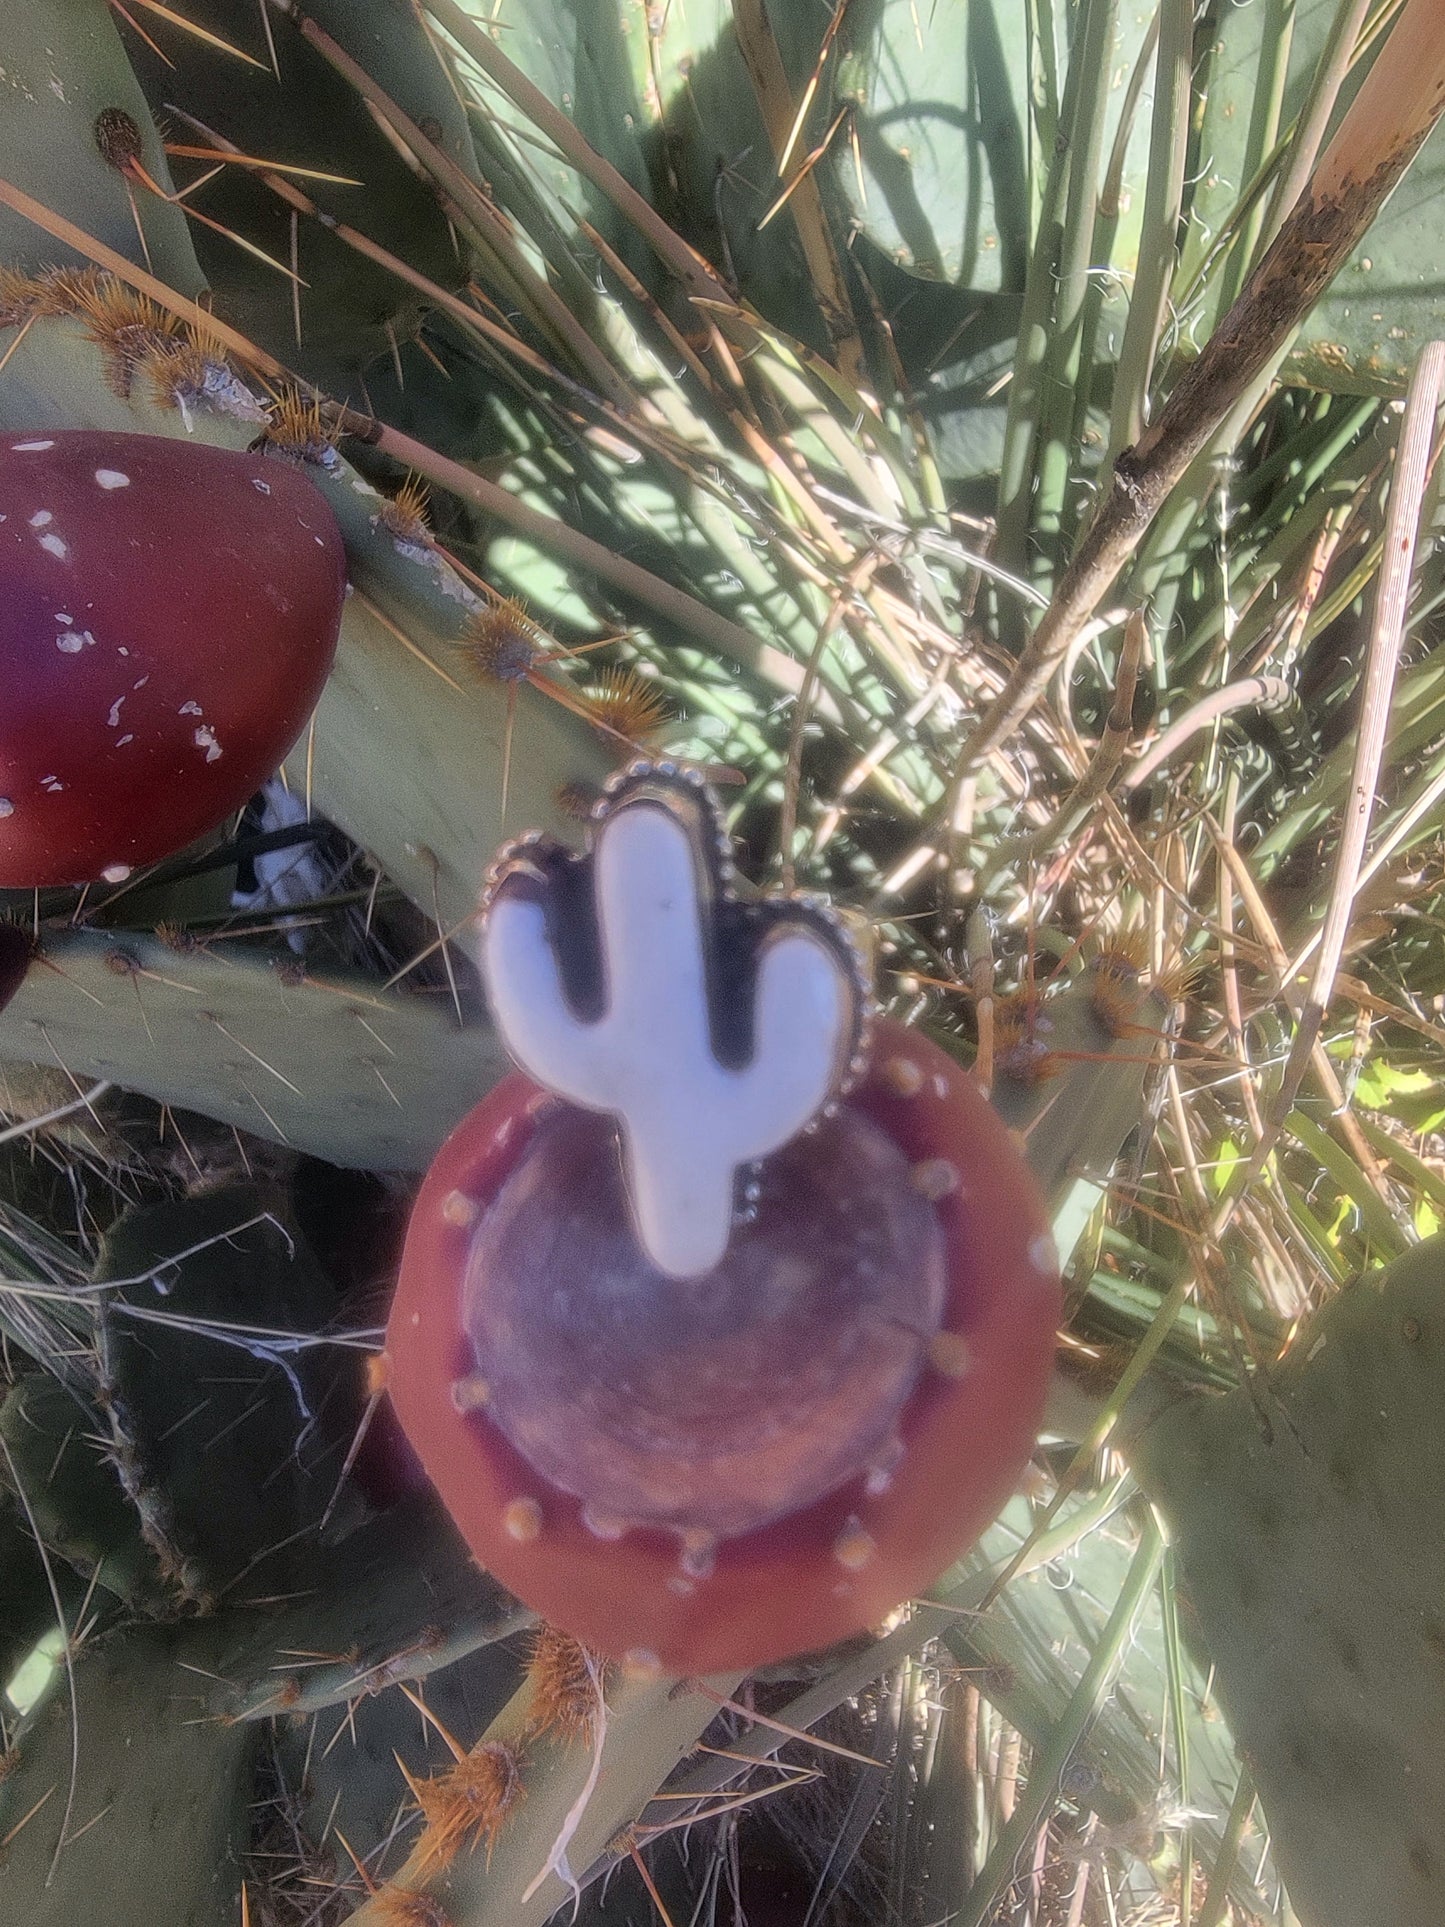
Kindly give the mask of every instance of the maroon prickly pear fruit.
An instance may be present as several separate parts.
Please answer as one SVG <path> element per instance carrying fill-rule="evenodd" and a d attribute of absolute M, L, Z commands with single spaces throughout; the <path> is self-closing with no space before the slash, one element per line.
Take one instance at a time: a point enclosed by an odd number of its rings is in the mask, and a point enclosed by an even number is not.
<path fill-rule="evenodd" d="M 345 588 L 345 555 L 332 511 L 312 484 L 292 468 L 251 455 L 175 440 L 87 431 L 46 430 L 0 437 L 0 887 L 34 887 L 120 877 L 183 847 L 237 809 L 274 770 L 308 721 L 333 661 Z"/>

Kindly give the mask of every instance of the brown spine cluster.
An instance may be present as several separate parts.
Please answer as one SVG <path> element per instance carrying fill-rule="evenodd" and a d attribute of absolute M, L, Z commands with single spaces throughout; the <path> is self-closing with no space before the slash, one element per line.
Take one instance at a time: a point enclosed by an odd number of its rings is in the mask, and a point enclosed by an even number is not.
<path fill-rule="evenodd" d="M 518 1751 L 500 1743 L 482 1741 L 443 1772 L 422 1781 L 405 1776 L 426 1823 L 416 1849 L 417 1866 L 427 1874 L 448 1867 L 459 1852 L 485 1846 L 489 1854 L 507 1819 L 524 1795 Z"/>
<path fill-rule="evenodd" d="M 536 1631 L 527 1663 L 526 1676 L 532 1699 L 531 1724 L 533 1731 L 555 1735 L 569 1745 L 580 1740 L 591 1746 L 595 1739 L 599 1721 L 605 1664 L 572 1636 L 547 1623 Z"/>

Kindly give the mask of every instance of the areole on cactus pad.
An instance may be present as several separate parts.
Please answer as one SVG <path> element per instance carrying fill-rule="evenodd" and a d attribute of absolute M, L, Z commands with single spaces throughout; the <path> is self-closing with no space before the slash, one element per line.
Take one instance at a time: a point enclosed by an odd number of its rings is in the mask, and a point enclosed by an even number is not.
<path fill-rule="evenodd" d="M 613 781 L 594 814 L 591 853 L 580 857 L 538 837 L 508 847 L 492 874 L 483 920 L 482 960 L 495 1020 L 520 1067 L 461 1122 L 437 1156 L 415 1204 L 387 1335 L 387 1381 L 400 1422 L 477 1558 L 530 1605 L 601 1652 L 691 1673 L 752 1666 L 859 1631 L 927 1584 L 989 1523 L 1014 1487 L 1036 1439 L 1060 1309 L 1056 1259 L 1042 1203 L 1012 1138 L 960 1066 L 915 1031 L 870 1017 L 863 966 L 842 920 L 811 899 L 738 900 L 715 802 L 690 772 L 642 763 Z"/>
<path fill-rule="evenodd" d="M 277 766 L 307 721 L 332 665 L 345 590 L 345 555 L 331 509 L 310 482 L 284 462 L 176 440 L 101 432 L 49 430 L 0 436 L 0 879 L 0 888 L 62 885 L 123 876 L 132 868 L 175 852 L 240 807 Z"/>

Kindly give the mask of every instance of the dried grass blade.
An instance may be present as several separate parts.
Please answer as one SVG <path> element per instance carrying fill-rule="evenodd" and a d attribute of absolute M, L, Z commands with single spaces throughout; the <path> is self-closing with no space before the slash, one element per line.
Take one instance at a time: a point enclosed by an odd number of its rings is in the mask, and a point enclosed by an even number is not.
<path fill-rule="evenodd" d="M 1412 582 L 1422 506 L 1430 477 L 1440 401 L 1445 385 L 1445 341 L 1433 341 L 1424 347 L 1412 378 L 1399 442 L 1396 471 L 1390 494 L 1380 583 L 1365 670 L 1350 787 L 1314 974 L 1281 1083 L 1271 1107 L 1271 1122 L 1278 1123 L 1290 1110 L 1328 1007 L 1354 908 L 1383 756 Z"/>

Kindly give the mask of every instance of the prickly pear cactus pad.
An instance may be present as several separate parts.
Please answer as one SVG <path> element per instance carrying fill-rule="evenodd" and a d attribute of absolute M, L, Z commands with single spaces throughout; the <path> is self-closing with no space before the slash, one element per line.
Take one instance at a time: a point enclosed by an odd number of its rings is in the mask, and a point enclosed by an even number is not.
<path fill-rule="evenodd" d="M 525 1599 L 602 1650 L 693 1672 L 751 1665 L 865 1626 L 932 1577 L 998 1510 L 1034 1442 L 1059 1308 L 1054 1248 L 1034 1183 L 1003 1127 L 952 1060 L 893 1022 L 868 1026 L 857 957 L 840 922 L 816 902 L 736 901 L 718 809 L 694 772 L 639 763 L 614 780 L 593 813 L 593 852 L 582 858 L 533 837 L 502 852 L 484 916 L 482 954 L 495 1020 L 529 1077 L 510 1078 L 461 1123 L 432 1167 L 415 1208 L 387 1338 L 389 1386 L 404 1427 L 477 1555 Z"/>
<path fill-rule="evenodd" d="M 76 931 L 43 935 L 24 980 L 0 1015 L 0 1063 L 62 1062 L 72 1074 L 108 1079 L 162 1102 L 194 1107 L 263 1138 L 343 1164 L 376 1169 L 420 1169 L 503 1061 L 493 1035 L 481 1025 L 459 1028 L 450 1003 L 382 990 L 374 980 L 309 974 L 293 953 L 267 960 L 236 946 L 184 946 L 147 934 Z"/>
<path fill-rule="evenodd" d="M 1179 1403 L 1149 1426 L 1131 1448 L 1134 1470 L 1169 1522 L 1197 1632 L 1216 1667 L 1220 1697 L 1258 1787 L 1279 1865 L 1300 1918 L 1312 1927 L 1357 1927 L 1365 1921 L 1436 1927 L 1445 1913 L 1445 1538 L 1436 1511 L 1445 1486 L 1445 1238 L 1436 1238 L 1342 1293 L 1300 1333 L 1284 1362 L 1251 1390 Z"/>

